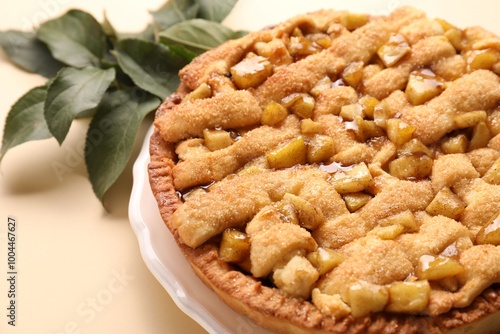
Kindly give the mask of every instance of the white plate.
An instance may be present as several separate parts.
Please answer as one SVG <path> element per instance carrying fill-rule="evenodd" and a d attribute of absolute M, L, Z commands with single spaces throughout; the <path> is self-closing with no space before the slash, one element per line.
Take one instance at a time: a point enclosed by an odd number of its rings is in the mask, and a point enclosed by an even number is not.
<path fill-rule="evenodd" d="M 131 224 L 138 238 L 142 255 L 146 264 L 153 274 L 168 292 L 180 309 L 197 322 L 210 333 L 218 334 L 235 333 L 270 334 L 270 332 L 256 325 L 247 318 L 235 312 L 225 304 L 208 288 L 197 277 L 179 250 L 173 238 L 160 217 L 155 200 L 150 189 L 147 174 L 147 165 L 149 161 L 148 143 L 152 129 L 151 127 L 133 170 L 134 181 L 129 210 Z M 386 14 L 401 5 L 412 5 L 425 10 L 430 18 L 441 17 L 460 27 L 478 24 L 497 33 L 500 33 L 497 23 L 497 1 L 491 0 L 463 1 L 459 6 L 455 0 L 421 0 L 417 2 L 410 0 L 365 0 L 361 1 L 329 0 L 272 0 L 240 0 L 224 23 L 235 29 L 255 30 L 280 21 L 297 14 L 316 10 L 320 8 L 331 8 L 378 14 Z"/>
<path fill-rule="evenodd" d="M 148 268 L 169 294 L 180 309 L 197 322 L 210 333 L 217 334 L 243 333 L 262 334 L 271 334 L 270 332 L 256 325 L 246 317 L 234 311 L 219 299 L 214 292 L 204 285 L 194 272 L 178 248 L 174 239 L 164 224 L 158 210 L 156 201 L 149 186 L 147 171 L 147 165 L 149 161 L 149 139 L 152 131 L 151 127 L 133 169 L 134 182 L 129 207 L 129 218 L 138 240 L 142 256 Z"/>

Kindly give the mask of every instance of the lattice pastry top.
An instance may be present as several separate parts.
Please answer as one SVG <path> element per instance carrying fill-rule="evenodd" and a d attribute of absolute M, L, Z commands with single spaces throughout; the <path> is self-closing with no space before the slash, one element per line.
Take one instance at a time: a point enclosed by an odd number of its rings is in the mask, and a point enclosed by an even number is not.
<path fill-rule="evenodd" d="M 263 325 L 278 332 L 386 332 L 399 328 L 403 332 L 438 332 L 466 325 L 499 310 L 500 256 L 500 38 L 478 27 L 460 29 L 443 20 L 429 18 L 419 10 L 404 7 L 384 17 L 325 10 L 296 17 L 278 25 L 229 42 L 197 58 L 180 72 L 182 85 L 158 110 L 151 145 L 150 179 L 162 216 L 198 275 L 231 306 Z"/>

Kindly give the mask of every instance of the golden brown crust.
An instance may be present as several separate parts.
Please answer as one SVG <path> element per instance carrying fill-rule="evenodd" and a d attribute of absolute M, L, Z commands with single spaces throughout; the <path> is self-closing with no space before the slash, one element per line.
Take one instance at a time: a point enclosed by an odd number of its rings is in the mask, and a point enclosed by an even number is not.
<path fill-rule="evenodd" d="M 247 275 L 218 259 L 216 243 L 208 243 L 194 249 L 179 242 L 176 230 L 169 225 L 171 216 L 181 202 L 172 183 L 172 172 L 173 160 L 164 157 L 174 157 L 173 147 L 168 145 L 156 132 L 152 135 L 150 145 L 151 161 L 148 168 L 151 186 L 159 207 L 162 218 L 176 239 L 180 248 L 192 266 L 196 274 L 223 300 L 239 312 L 248 316 L 262 326 L 281 333 L 396 333 L 440 333 L 472 323 L 498 311 L 500 307 L 500 288 L 497 284 L 484 291 L 469 307 L 453 310 L 435 318 L 398 315 L 387 313 L 382 313 L 360 318 L 348 317 L 339 322 L 325 316 L 310 302 L 302 301 L 285 296 L 276 289 L 265 286 L 259 280 Z"/>
<path fill-rule="evenodd" d="M 179 73 L 182 82 L 189 88 L 193 90 L 208 79 L 213 74 L 228 75 L 228 64 L 234 64 L 244 56 L 257 40 L 270 40 L 275 37 L 284 33 L 289 33 L 297 26 L 305 27 L 312 25 L 319 27 L 323 27 L 330 22 L 338 20 L 343 12 L 327 10 L 322 10 L 306 15 L 299 15 L 273 28 L 251 33 L 237 40 L 231 40 L 220 46 L 195 58 L 189 65 L 182 69 Z"/>
<path fill-rule="evenodd" d="M 463 328 L 488 316 L 500 312 L 500 287 L 497 283 L 489 287 L 467 307 L 452 310 L 434 317 L 398 314 L 383 312 L 355 318 L 351 314 L 340 320 L 324 314 L 311 302 L 288 296 L 275 287 L 268 286 L 262 281 L 247 274 L 218 258 L 218 242 L 211 240 L 194 249 L 179 241 L 179 232 L 172 223 L 172 215 L 182 203 L 174 186 L 174 168 L 177 162 L 174 144 L 165 141 L 156 128 L 150 140 L 150 149 L 151 161 L 148 167 L 150 184 L 164 222 L 174 236 L 180 248 L 195 272 L 220 298 L 237 311 L 248 316 L 257 323 L 278 333 L 444 333 L 456 328 Z M 221 64 L 220 61 L 234 63 L 246 53 L 259 35 L 255 33 L 237 41 L 231 41 L 198 58 L 180 73 L 183 82 L 178 91 L 170 96 L 157 112 L 157 117 L 161 117 L 179 103 L 185 95 L 206 80 L 210 73 L 226 74 L 227 64 Z M 296 76 L 288 76 L 298 72 L 291 68 L 288 72 L 282 70 L 280 76 L 291 77 L 289 86 L 285 86 L 285 91 L 276 91 L 272 84 L 272 80 L 254 93 L 261 105 L 265 105 L 276 93 L 280 98 L 297 89 Z M 282 25 L 279 29 L 283 30 L 290 29 L 298 23 L 305 24 L 311 20 L 319 22 L 338 19 L 339 12 L 320 12 L 312 16 L 304 16 Z M 404 17 L 398 24 L 402 25 L 411 19 L 400 12 L 395 13 Z M 338 54 L 346 53 L 346 45 L 341 43 L 338 48 Z M 327 114 L 323 119 L 334 123 L 337 119 Z M 269 40 L 276 31 L 268 30 L 261 33 L 269 35 Z M 325 72 L 320 70 L 316 78 L 310 82 L 316 82 Z M 313 87 L 308 82 L 303 90 L 308 91 Z M 468 33 L 473 37 L 480 33 L 472 30 Z M 345 136 L 345 142 L 349 143 L 351 138 L 345 134 L 339 133 Z M 480 156 L 474 158 L 477 164 L 481 164 Z M 372 156 L 360 160 L 372 160 Z M 417 13 L 412 21 L 421 16 Z M 311 64 L 317 64 L 312 57 Z M 281 77 L 275 80 L 287 81 Z M 411 112 L 404 116 L 411 118 Z M 361 52 L 357 57 L 365 57 Z M 395 89 L 388 87 L 388 92 Z"/>

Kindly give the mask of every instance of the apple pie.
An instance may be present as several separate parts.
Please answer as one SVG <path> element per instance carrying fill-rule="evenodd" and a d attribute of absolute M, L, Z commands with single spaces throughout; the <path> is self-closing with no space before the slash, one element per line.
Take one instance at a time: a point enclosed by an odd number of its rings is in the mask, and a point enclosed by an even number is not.
<path fill-rule="evenodd" d="M 308 13 L 226 43 L 200 56 L 180 71 L 181 85 L 157 110 L 150 145 L 149 180 L 163 220 L 198 276 L 225 302 L 260 325 L 278 333 L 495 333 L 500 331 L 500 37 L 480 27 L 460 28 L 442 19 L 430 18 L 416 8 L 402 7 L 387 15 L 370 15 L 331 10 Z"/>

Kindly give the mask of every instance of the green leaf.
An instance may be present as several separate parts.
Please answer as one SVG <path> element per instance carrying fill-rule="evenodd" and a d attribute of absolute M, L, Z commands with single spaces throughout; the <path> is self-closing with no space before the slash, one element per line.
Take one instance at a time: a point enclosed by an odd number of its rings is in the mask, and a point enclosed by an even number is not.
<path fill-rule="evenodd" d="M 104 55 L 107 47 L 105 34 L 100 24 L 88 13 L 78 10 L 71 10 L 60 17 L 43 23 L 38 30 L 38 38 L 42 41 L 46 43 L 55 58 L 64 63 L 73 67 L 82 68 L 90 65 L 95 66 L 99 66 L 100 60 Z"/>
<path fill-rule="evenodd" d="M 197 0 L 200 6 L 200 9 L 197 17 L 211 21 L 222 22 L 226 16 L 230 13 L 237 1 L 238 0 Z"/>
<path fill-rule="evenodd" d="M 87 134 L 85 150 L 85 159 L 90 180 L 95 194 L 102 201 L 105 193 L 113 184 L 122 172 L 130 158 L 134 142 L 139 126 L 146 115 L 160 106 L 161 100 L 137 88 L 119 90 L 106 94 L 98 108 L 96 113 L 90 124 Z"/>
<path fill-rule="evenodd" d="M 51 83 L 48 89 L 44 107 L 44 114 L 50 131 L 61 145 L 66 136 L 73 120 L 78 114 L 93 108 L 97 106 L 101 100 L 106 90 L 115 77 L 115 72 L 114 68 L 104 70 L 92 67 L 82 69 L 68 68 L 63 68 L 57 75 Z"/>
<path fill-rule="evenodd" d="M 196 53 L 201 53 L 211 49 L 221 44 L 227 40 L 236 38 L 242 35 L 240 32 L 236 32 L 216 22 L 204 20 L 205 19 L 194 19 L 179 23 L 159 33 L 160 42 L 167 45 L 184 45 Z"/>
<path fill-rule="evenodd" d="M 158 10 L 150 12 L 155 22 L 161 30 L 163 30 L 177 23 L 187 20 L 191 19 L 196 18 L 200 7 L 196 0 L 169 0 L 161 7 Z"/>
<path fill-rule="evenodd" d="M 109 20 L 107 16 L 106 12 L 104 12 L 103 17 L 103 21 L 101 24 L 102 29 L 105 35 L 114 43 L 117 39 L 118 33 L 113 26 Z"/>
<path fill-rule="evenodd" d="M 32 89 L 19 99 L 12 107 L 8 114 L 5 125 L 1 149 L 0 150 L 0 161 L 8 150 L 23 143 L 34 140 L 46 139 L 52 137 L 44 118 L 43 111 L 44 102 L 47 90 L 47 86 L 40 86 Z"/>
<path fill-rule="evenodd" d="M 187 63 L 191 62 L 199 53 L 194 52 L 188 48 L 182 45 L 170 45 L 168 46 L 170 50 L 178 55 L 183 58 L 186 62 Z"/>
<path fill-rule="evenodd" d="M 113 53 L 117 59 L 121 68 L 134 82 L 139 87 L 163 99 L 176 90 L 179 84 L 179 79 L 177 73 L 187 62 L 175 53 L 165 46 L 157 43 L 138 39 L 125 39 L 118 42 Z"/>
<path fill-rule="evenodd" d="M 49 78 L 55 76 L 58 70 L 62 68 L 64 65 L 55 59 L 54 59 L 46 45 L 37 39 L 35 33 L 10 30 L 8 31 L 0 32 L 0 45 L 9 57 L 12 62 L 28 72 L 37 73 Z"/>

